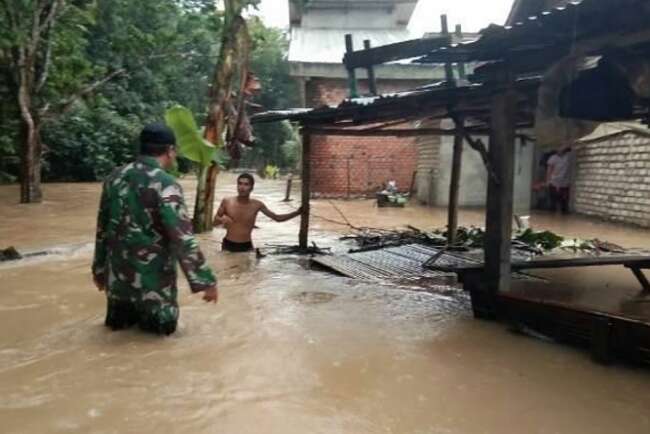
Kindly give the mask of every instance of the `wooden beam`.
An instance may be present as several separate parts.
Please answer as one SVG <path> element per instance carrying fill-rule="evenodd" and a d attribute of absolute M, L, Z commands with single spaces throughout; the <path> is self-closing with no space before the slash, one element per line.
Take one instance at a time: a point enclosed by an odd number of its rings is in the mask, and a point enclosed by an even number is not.
<path fill-rule="evenodd" d="M 376 96 L 378 94 L 377 89 L 375 74 L 373 65 L 367 65 L 368 85 L 369 90 L 371 94 Z M 364 42 L 364 49 L 367 50 L 371 49 L 371 42 L 367 38 Z"/>
<path fill-rule="evenodd" d="M 343 128 L 339 129 L 331 128 L 317 128 L 309 127 L 310 134 L 319 135 L 341 136 L 358 137 L 414 137 L 436 135 L 447 135 L 451 136 L 455 134 L 453 130 L 434 128 L 408 129 L 399 129 L 377 130 L 369 129 L 365 130 L 353 129 L 347 129 Z"/>
<path fill-rule="evenodd" d="M 467 78 L 465 63 L 461 62 L 458 62 L 457 65 L 459 79 L 464 80 Z M 462 25 L 458 24 L 455 29 L 455 35 L 457 39 L 459 42 L 463 40 Z"/>
<path fill-rule="evenodd" d="M 452 41 L 447 37 L 438 37 L 436 38 L 424 38 L 416 39 L 355 52 L 348 52 L 344 55 L 343 62 L 348 69 L 354 68 L 365 67 L 372 65 L 378 65 L 397 60 L 410 58 L 424 55 L 436 49 L 449 45 Z"/>
<path fill-rule="evenodd" d="M 511 74 L 506 70 L 500 75 L 500 81 L 503 85 L 503 90 L 493 97 L 491 120 L 491 130 L 488 156 L 491 167 L 497 177 L 488 177 L 488 185 L 486 211 L 485 264 L 485 284 L 487 290 L 496 301 L 496 293 L 506 291 L 510 288 L 511 280 L 511 245 L 513 210 L 514 174 L 516 104 L 517 98 Z"/>
<path fill-rule="evenodd" d="M 455 81 L 453 71 L 453 67 L 450 62 L 446 62 L 444 66 L 445 66 L 445 72 L 446 84 L 449 86 L 455 86 Z M 445 14 L 440 16 L 441 22 L 441 32 L 444 37 L 450 38 L 450 35 L 448 25 L 447 15 Z"/>
<path fill-rule="evenodd" d="M 452 246 L 456 244 L 458 224 L 458 213 L 459 191 L 462 163 L 463 146 L 464 138 L 463 134 L 464 120 L 458 117 L 455 122 L 457 132 L 454 137 L 454 142 L 451 177 L 449 191 L 448 217 L 447 232 L 447 242 L 448 246 Z"/>
<path fill-rule="evenodd" d="M 351 98 L 355 98 L 358 96 L 356 76 L 355 67 L 347 67 L 348 76 L 349 96 Z M 346 52 L 350 53 L 354 51 L 352 35 L 350 34 L 346 34 L 345 37 Z"/>
<path fill-rule="evenodd" d="M 300 223 L 299 242 L 299 247 L 305 250 L 308 246 L 308 238 L 310 218 L 310 203 L 311 191 L 310 187 L 311 179 L 311 135 L 309 131 L 304 128 L 301 133 L 302 139 L 302 185 L 301 189 L 302 199 L 302 210 Z"/>
<path fill-rule="evenodd" d="M 310 134 L 315 135 L 343 136 L 354 137 L 410 137 L 433 136 L 448 136 L 455 137 L 459 134 L 466 138 L 469 134 L 486 136 L 490 134 L 490 130 L 484 127 L 478 128 L 468 128 L 461 130 L 437 128 L 389 129 L 384 130 L 368 129 L 327 128 L 313 127 L 304 127 L 309 130 Z M 524 138 L 531 141 L 531 137 L 524 134 L 517 134 L 517 138 Z"/>

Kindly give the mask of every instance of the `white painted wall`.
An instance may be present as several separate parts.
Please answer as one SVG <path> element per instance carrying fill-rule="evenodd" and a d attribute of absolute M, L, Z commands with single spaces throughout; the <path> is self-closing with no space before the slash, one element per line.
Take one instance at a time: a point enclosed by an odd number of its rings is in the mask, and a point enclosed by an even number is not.
<path fill-rule="evenodd" d="M 459 196 L 459 207 L 485 207 L 487 192 L 487 173 L 480 154 L 465 143 L 464 145 Z M 534 143 L 529 143 L 522 145 L 518 139 L 515 148 L 515 162 L 514 209 L 515 214 L 524 215 L 529 214 L 531 202 L 532 173 L 534 157 Z M 436 181 L 436 206 L 448 206 L 450 177 L 453 154 L 453 137 L 446 136 L 442 138 L 439 157 L 439 164 L 438 177 Z M 452 128 L 453 124 L 447 121 L 442 124 L 444 128 Z M 480 137 L 483 142 L 488 144 L 490 140 L 486 137 Z"/>

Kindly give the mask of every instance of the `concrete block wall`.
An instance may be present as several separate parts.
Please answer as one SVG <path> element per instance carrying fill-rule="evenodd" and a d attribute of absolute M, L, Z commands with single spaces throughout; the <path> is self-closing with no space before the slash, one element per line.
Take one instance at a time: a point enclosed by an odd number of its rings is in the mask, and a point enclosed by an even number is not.
<path fill-rule="evenodd" d="M 574 202 L 574 208 L 577 213 L 593 216 L 616 222 L 628 223 L 650 228 L 650 136 L 632 132 L 627 132 L 593 142 L 580 144 L 576 150 L 576 162 Z"/>
<path fill-rule="evenodd" d="M 416 184 L 417 198 L 420 203 L 432 206 L 436 204 L 437 198 L 437 181 L 440 175 L 440 149 L 442 138 L 439 136 L 422 136 L 416 138 L 416 142 L 418 149 L 418 158 Z M 440 128 L 441 124 L 439 120 L 429 120 L 422 121 L 421 128 Z"/>

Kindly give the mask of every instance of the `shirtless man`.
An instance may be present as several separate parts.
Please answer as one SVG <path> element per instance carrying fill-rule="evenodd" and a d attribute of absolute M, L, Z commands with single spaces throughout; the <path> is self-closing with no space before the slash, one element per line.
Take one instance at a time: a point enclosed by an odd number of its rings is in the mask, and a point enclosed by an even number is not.
<path fill-rule="evenodd" d="M 222 242 L 222 250 L 232 252 L 244 252 L 253 250 L 251 235 L 259 211 L 276 222 L 283 222 L 291 219 L 301 214 L 301 209 L 285 214 L 276 214 L 268 209 L 265 204 L 258 200 L 249 198 L 254 186 L 254 177 L 246 172 L 237 177 L 237 196 L 223 199 L 214 219 L 214 226 L 222 225 L 228 230 Z"/>

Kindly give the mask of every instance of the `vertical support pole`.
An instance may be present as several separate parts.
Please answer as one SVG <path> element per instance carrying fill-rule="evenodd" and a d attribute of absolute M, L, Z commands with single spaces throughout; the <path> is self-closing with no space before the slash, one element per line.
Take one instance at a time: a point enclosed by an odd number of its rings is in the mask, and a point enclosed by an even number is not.
<path fill-rule="evenodd" d="M 500 79 L 503 85 L 493 97 L 491 111 L 489 153 L 489 162 L 496 176 L 488 176 L 488 184 L 486 214 L 485 258 L 485 283 L 489 292 L 495 298 L 497 292 L 507 291 L 510 287 L 511 279 L 511 246 L 513 207 L 515 145 L 516 109 L 517 100 L 512 77 L 508 70 L 503 70 Z"/>
<path fill-rule="evenodd" d="M 456 133 L 454 137 L 454 142 L 452 166 L 449 195 L 448 214 L 448 221 L 447 242 L 448 246 L 452 246 L 456 244 L 457 231 L 458 227 L 458 213 L 459 191 L 462 164 L 463 144 L 464 140 L 463 136 L 464 120 L 462 117 L 454 118 Z"/>
<path fill-rule="evenodd" d="M 454 80 L 453 68 L 451 63 L 445 63 L 445 76 L 447 81 L 447 85 L 451 86 L 455 85 Z M 449 32 L 447 16 L 445 13 L 441 17 L 441 32 L 443 36 L 449 36 Z"/>
<path fill-rule="evenodd" d="M 458 62 L 457 65 L 458 75 L 460 79 L 465 80 L 467 77 L 465 65 L 463 62 Z M 455 26 L 455 35 L 458 42 L 461 42 L 463 37 L 462 28 L 460 24 Z"/>
<path fill-rule="evenodd" d="M 308 237 L 310 217 L 310 201 L 311 191 L 310 187 L 311 179 L 311 132 L 304 126 L 301 132 L 302 140 L 302 186 L 301 190 L 302 198 L 302 210 L 300 223 L 299 242 L 299 247 L 305 250 L 308 246 Z"/>
<path fill-rule="evenodd" d="M 350 98 L 356 98 L 358 95 L 357 87 L 356 74 L 354 68 L 350 68 L 346 71 L 348 71 L 348 82 Z M 352 34 L 346 34 L 345 37 L 346 52 L 350 53 L 354 51 L 353 43 Z"/>
<path fill-rule="evenodd" d="M 287 202 L 291 201 L 291 192 L 292 188 L 293 174 L 290 174 L 287 179 L 287 183 L 286 187 L 285 196 L 283 202 Z"/>
<path fill-rule="evenodd" d="M 370 93 L 374 96 L 378 94 L 377 90 L 376 79 L 373 65 L 367 65 L 368 85 Z M 371 47 L 371 43 L 370 40 L 365 39 L 364 42 L 364 49 L 368 51 Z"/>

